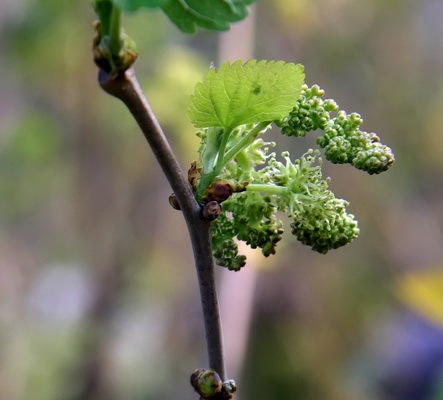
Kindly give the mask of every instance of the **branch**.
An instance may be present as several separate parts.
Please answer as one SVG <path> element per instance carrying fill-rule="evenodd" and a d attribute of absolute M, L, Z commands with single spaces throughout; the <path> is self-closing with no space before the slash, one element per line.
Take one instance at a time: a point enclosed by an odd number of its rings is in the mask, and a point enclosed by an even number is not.
<path fill-rule="evenodd" d="M 202 218 L 202 211 L 194 196 L 192 189 L 184 175 L 164 133 L 143 93 L 132 68 L 125 72 L 120 73 L 116 76 L 112 76 L 100 69 L 99 82 L 103 90 L 109 94 L 121 100 L 132 114 L 149 144 L 170 185 L 176 197 L 184 216 L 190 236 L 198 279 L 205 326 L 209 363 L 209 367 L 217 371 L 222 380 L 226 380 L 223 354 L 221 325 L 219 308 L 215 284 L 214 263 L 212 255 L 210 235 L 210 223 Z"/>

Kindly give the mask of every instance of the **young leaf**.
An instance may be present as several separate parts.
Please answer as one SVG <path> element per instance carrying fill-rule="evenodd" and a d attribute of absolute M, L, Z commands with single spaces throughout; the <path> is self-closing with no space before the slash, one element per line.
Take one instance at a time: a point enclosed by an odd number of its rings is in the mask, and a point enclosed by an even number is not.
<path fill-rule="evenodd" d="M 126 11 L 135 11 L 143 7 L 150 8 L 157 8 L 162 6 L 170 0 L 113 0 L 113 2 L 123 10 Z"/>
<path fill-rule="evenodd" d="M 240 60 L 231 64 L 225 63 L 218 69 L 212 69 L 203 77 L 203 82 L 196 85 L 195 92 L 191 99 L 188 113 L 191 121 L 196 128 L 212 127 L 216 126 L 224 128 L 229 131 L 237 126 L 245 124 L 278 120 L 289 114 L 301 92 L 301 88 L 304 81 L 303 65 L 280 61 L 264 61 L 251 60 L 244 64 Z"/>
<path fill-rule="evenodd" d="M 150 8 L 160 8 L 181 31 L 188 33 L 194 33 L 197 26 L 202 28 L 221 31 L 228 30 L 231 23 L 244 19 L 248 13 L 247 6 L 257 0 L 112 0 L 113 3 L 125 11 L 135 11 L 143 7 Z"/>
<path fill-rule="evenodd" d="M 229 29 L 231 23 L 244 19 L 248 13 L 247 6 L 256 0 L 169 0 L 162 6 L 162 10 L 179 29 L 187 33 L 194 33 L 197 26 L 207 29 L 222 31 Z"/>

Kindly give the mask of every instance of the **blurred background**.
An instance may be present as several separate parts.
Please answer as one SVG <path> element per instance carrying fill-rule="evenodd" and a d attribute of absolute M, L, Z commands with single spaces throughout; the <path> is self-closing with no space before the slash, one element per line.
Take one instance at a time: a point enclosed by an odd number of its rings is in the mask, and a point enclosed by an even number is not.
<path fill-rule="evenodd" d="M 299 244 L 288 230 L 274 257 L 264 260 L 260 254 L 248 252 L 248 265 L 239 273 L 218 269 L 228 373 L 239 384 L 239 400 L 301 399 L 306 400 L 443 400 L 443 3 L 439 0 L 408 1 L 332 0 L 261 0 L 252 9 L 251 17 L 225 33 L 200 32 L 193 36 L 182 35 L 159 11 L 125 16 L 124 25 L 139 47 L 136 73 L 185 171 L 196 156 L 197 137 L 185 114 L 190 93 L 211 64 L 241 58 L 278 59 L 304 64 L 307 84 L 319 84 L 345 111 L 361 113 L 365 121 L 363 129 L 377 132 L 396 154 L 396 163 L 388 173 L 373 177 L 347 166 L 323 165 L 336 195 L 350 200 L 350 210 L 360 222 L 361 236 L 350 245 L 322 256 Z M 0 400 L 116 400 L 197 399 L 187 380 L 193 369 L 207 366 L 201 308 L 190 246 L 182 216 L 168 205 L 169 188 L 146 143 L 124 106 L 99 89 L 91 54 L 94 15 L 87 0 L 0 0 Z M 314 135 L 306 139 L 279 138 L 282 147 L 300 155 L 316 140 Z"/>

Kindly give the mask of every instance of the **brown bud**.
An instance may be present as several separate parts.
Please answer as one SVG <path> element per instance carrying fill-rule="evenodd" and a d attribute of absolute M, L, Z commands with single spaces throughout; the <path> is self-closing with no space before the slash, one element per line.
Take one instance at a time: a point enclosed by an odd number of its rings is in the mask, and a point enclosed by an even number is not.
<path fill-rule="evenodd" d="M 203 218 L 208 221 L 212 221 L 216 219 L 220 214 L 221 213 L 221 209 L 220 204 L 216 201 L 210 201 L 204 205 L 202 212 Z"/>
<path fill-rule="evenodd" d="M 204 200 L 209 201 L 216 201 L 220 203 L 224 201 L 230 197 L 233 193 L 233 189 L 232 185 L 228 182 L 223 180 L 215 180 L 208 186 L 205 192 L 204 196 Z"/>
<path fill-rule="evenodd" d="M 172 193 L 169 197 L 169 203 L 173 208 L 177 210 L 181 210 L 181 208 L 178 201 L 176 196 L 175 193 Z"/>
<path fill-rule="evenodd" d="M 193 161 L 188 171 L 188 180 L 194 190 L 198 185 L 198 182 L 201 176 L 201 168 L 197 168 L 197 162 Z"/>

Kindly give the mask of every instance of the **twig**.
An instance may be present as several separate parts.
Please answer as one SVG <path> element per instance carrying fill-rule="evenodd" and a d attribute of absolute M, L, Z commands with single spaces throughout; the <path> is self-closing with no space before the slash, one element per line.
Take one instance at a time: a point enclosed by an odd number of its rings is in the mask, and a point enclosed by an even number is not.
<path fill-rule="evenodd" d="M 106 71 L 100 70 L 99 77 L 100 86 L 109 94 L 121 100 L 126 106 L 134 117 L 149 144 L 171 187 L 177 199 L 184 216 L 190 236 L 198 279 L 206 333 L 209 367 L 217 371 L 222 380 L 226 380 L 223 352 L 221 322 L 215 282 L 214 265 L 211 248 L 210 233 L 210 223 L 202 218 L 201 208 L 195 199 L 194 194 L 173 152 L 165 135 L 140 87 L 132 68 L 112 78 Z"/>

